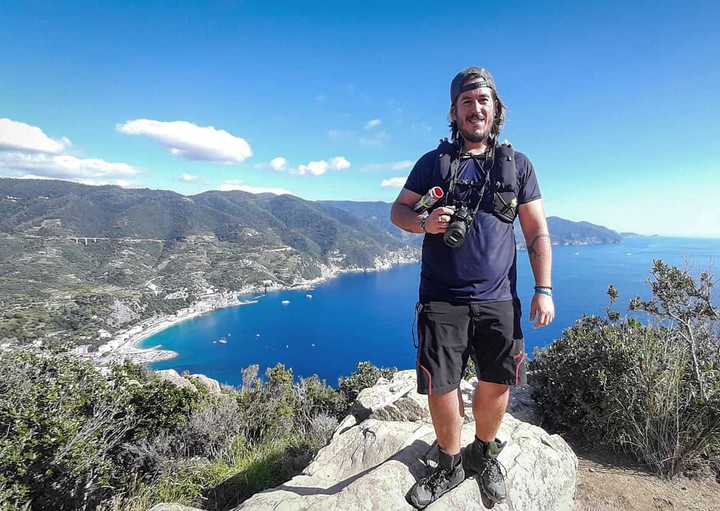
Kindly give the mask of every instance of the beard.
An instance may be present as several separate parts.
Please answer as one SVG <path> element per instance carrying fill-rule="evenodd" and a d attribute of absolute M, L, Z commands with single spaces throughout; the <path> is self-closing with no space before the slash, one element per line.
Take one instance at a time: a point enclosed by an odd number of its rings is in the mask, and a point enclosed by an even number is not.
<path fill-rule="evenodd" d="M 463 139 L 469 142 L 474 143 L 481 143 L 485 141 L 490 137 L 492 130 L 494 119 L 491 118 L 487 128 L 480 130 L 473 130 L 471 131 L 462 126 L 458 122 L 458 130 Z M 474 117 L 466 120 L 467 124 L 475 121 Z"/>
<path fill-rule="evenodd" d="M 483 130 L 479 132 L 477 131 L 468 131 L 460 128 L 459 132 L 463 139 L 469 142 L 476 143 L 481 143 L 487 140 L 490 134 L 490 129 Z"/>

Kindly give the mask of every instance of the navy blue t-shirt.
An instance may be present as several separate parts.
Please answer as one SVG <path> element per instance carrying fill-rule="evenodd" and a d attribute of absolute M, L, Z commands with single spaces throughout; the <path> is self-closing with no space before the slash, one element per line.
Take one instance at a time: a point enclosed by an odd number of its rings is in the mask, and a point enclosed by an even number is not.
<path fill-rule="evenodd" d="M 455 248 L 448 247 L 443 240 L 443 234 L 426 234 L 423 241 L 421 279 L 419 293 L 421 303 L 433 300 L 457 303 L 508 300 L 517 298 L 516 287 L 516 246 L 513 224 L 504 222 L 493 215 L 493 189 L 489 183 L 483 191 L 479 209 L 462 245 Z M 437 150 L 433 150 L 419 159 L 412 170 L 404 187 L 422 196 L 433 186 L 441 186 L 446 194 L 437 206 L 453 205 L 452 198 L 448 194 L 448 183 L 441 177 Z M 538 182 L 531 162 L 524 154 L 515 151 L 515 160 L 517 172 L 516 189 L 518 204 L 524 204 L 541 198 Z M 470 159 L 460 162 L 457 176 L 461 180 L 472 180 L 480 184 L 486 181 L 484 167 L 490 167 L 489 161 Z M 455 196 L 461 200 L 468 200 L 473 211 L 477 203 L 479 192 L 470 192 L 470 187 L 460 185 L 455 187 Z"/>

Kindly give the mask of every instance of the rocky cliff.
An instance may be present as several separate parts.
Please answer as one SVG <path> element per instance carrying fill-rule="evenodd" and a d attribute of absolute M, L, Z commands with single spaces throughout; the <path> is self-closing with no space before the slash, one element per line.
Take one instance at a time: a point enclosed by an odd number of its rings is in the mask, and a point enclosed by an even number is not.
<path fill-rule="evenodd" d="M 350 415 L 337 428 L 330 442 L 301 474 L 282 485 L 257 494 L 237 507 L 236 511 L 363 510 L 412 510 L 404 496 L 415 481 L 432 471 L 437 462 L 438 450 L 425 397 L 416 393 L 414 371 L 397 372 L 392 381 L 382 381 L 361 393 Z M 577 457 L 561 437 L 547 433 L 537 425 L 539 414 L 527 390 L 514 388 L 499 434 L 501 440 L 508 440 L 508 445 L 500 455 L 500 460 L 507 469 L 508 499 L 504 504 L 494 506 L 498 510 L 572 510 L 576 481 Z M 432 510 L 482 510 L 492 506 L 483 501 L 476 479 L 470 478 L 425 509 Z M 465 404 L 465 422 L 462 434 L 463 445 L 470 444 L 474 435 L 474 422 L 470 403 L 474 384 L 464 382 L 462 388 Z M 150 511 L 188 510 L 193 509 L 160 503 Z"/>

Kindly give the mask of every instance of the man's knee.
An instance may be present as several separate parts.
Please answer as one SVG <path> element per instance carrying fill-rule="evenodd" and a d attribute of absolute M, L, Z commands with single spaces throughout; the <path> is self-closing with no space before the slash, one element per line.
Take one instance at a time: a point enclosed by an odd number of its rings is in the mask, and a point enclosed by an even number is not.
<path fill-rule="evenodd" d="M 495 401 L 506 398 L 509 393 L 510 386 L 506 384 L 493 383 L 493 382 L 478 381 L 474 393 L 474 399 L 483 402 Z"/>

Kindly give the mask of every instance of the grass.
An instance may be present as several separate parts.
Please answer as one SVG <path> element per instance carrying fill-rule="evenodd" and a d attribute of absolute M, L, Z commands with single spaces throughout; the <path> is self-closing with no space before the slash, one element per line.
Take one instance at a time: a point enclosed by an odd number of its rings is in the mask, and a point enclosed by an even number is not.
<path fill-rule="evenodd" d="M 254 448 L 238 445 L 226 460 L 219 460 L 212 462 L 199 458 L 180 464 L 174 464 L 155 481 L 151 485 L 138 484 L 125 495 L 112 500 L 105 509 L 116 511 L 144 511 L 159 503 L 170 503 L 217 511 L 231 509 L 256 493 L 270 487 L 277 486 L 294 475 L 288 462 L 287 453 L 293 442 L 292 438 L 264 443 Z"/>

